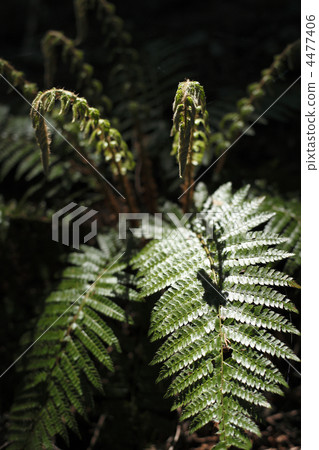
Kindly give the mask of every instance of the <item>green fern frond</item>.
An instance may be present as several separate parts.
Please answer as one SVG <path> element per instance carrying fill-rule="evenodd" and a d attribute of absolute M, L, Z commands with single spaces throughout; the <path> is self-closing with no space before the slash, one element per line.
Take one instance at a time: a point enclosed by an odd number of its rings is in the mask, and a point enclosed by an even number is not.
<path fill-rule="evenodd" d="M 20 71 L 18 71 L 7 61 L 1 58 L 0 59 L 0 74 L 4 76 L 12 85 L 20 90 L 27 99 L 33 99 L 38 92 L 38 88 L 36 84 L 28 81 L 24 78 L 24 74 Z"/>
<path fill-rule="evenodd" d="M 32 105 L 31 116 L 38 143 L 41 149 L 43 165 L 45 173 L 48 173 L 49 165 L 50 141 L 48 132 L 48 128 L 44 116 L 54 108 L 55 102 L 59 101 L 61 105 L 60 114 L 66 115 L 72 105 L 72 122 L 79 121 L 81 129 L 85 137 L 89 137 L 91 141 L 95 143 L 97 152 L 103 154 L 106 161 L 110 161 L 111 169 L 115 175 L 124 175 L 135 167 L 133 157 L 121 135 L 115 128 L 112 128 L 108 120 L 100 118 L 100 112 L 95 108 L 89 106 L 85 98 L 79 97 L 75 94 L 69 91 L 54 88 L 44 92 L 39 92 Z"/>
<path fill-rule="evenodd" d="M 52 438 L 56 435 L 60 435 L 68 442 L 68 428 L 79 434 L 74 410 L 86 418 L 86 401 L 92 384 L 98 391 L 103 391 L 97 363 L 112 371 L 115 369 L 109 352 L 113 348 L 120 352 L 119 341 L 109 324 L 110 319 L 122 322 L 132 322 L 118 302 L 120 300 L 137 300 L 137 294 L 128 284 L 124 272 L 127 264 L 121 257 L 123 252 L 116 237 L 112 234 L 98 237 L 102 250 L 83 245 L 80 253 L 71 254 L 70 259 L 71 266 L 65 270 L 61 284 L 46 300 L 43 312 L 38 321 L 34 332 L 26 336 L 22 341 L 23 346 L 34 344 L 19 367 L 24 376 L 23 382 L 10 412 L 8 439 L 12 449 L 33 449 L 42 447 L 46 442 L 45 449 L 53 448 Z"/>
<path fill-rule="evenodd" d="M 132 100 L 139 94 L 143 87 L 142 75 L 142 71 L 137 51 L 131 47 L 131 37 L 124 27 L 123 20 L 117 15 L 115 6 L 111 3 L 105 0 L 77 0 L 74 5 L 77 19 L 78 33 L 77 43 L 85 39 L 88 26 L 88 12 L 93 11 L 101 25 L 102 44 L 106 51 L 106 58 L 105 62 L 109 69 L 107 73 L 107 85 L 110 90 L 110 94 L 115 104 L 122 101 L 124 96 Z"/>
<path fill-rule="evenodd" d="M 261 74 L 261 78 L 258 82 L 250 84 L 247 89 L 248 93 L 247 97 L 240 99 L 237 103 L 237 110 L 234 112 L 228 112 L 223 116 L 218 125 L 218 130 L 211 135 L 210 142 L 214 147 L 217 156 L 224 152 L 231 144 L 257 117 L 256 112 L 262 99 L 268 94 L 272 87 L 279 79 L 283 78 L 283 74 L 288 70 L 292 70 L 299 63 L 300 55 L 300 39 L 287 46 L 280 55 L 276 55 L 273 62 L 269 68 L 263 70 Z"/>
<path fill-rule="evenodd" d="M 94 69 L 91 65 L 85 62 L 84 57 L 84 52 L 76 47 L 76 43 L 71 39 L 66 37 L 62 32 L 52 30 L 47 32 L 42 41 L 42 49 L 44 57 L 45 67 L 45 83 L 48 88 L 52 86 L 56 70 L 58 57 L 61 53 L 61 58 L 63 63 L 69 66 L 71 74 L 77 79 L 76 88 L 79 89 L 88 100 L 95 104 L 97 102 L 109 112 L 111 108 L 111 101 L 103 94 L 103 86 L 100 80 L 93 78 Z"/>
<path fill-rule="evenodd" d="M 8 110 L 1 123 L 0 142 L 0 178 L 1 182 L 9 176 L 13 176 L 15 180 L 20 181 L 24 187 L 23 192 L 18 194 L 16 207 L 9 212 L 11 217 L 25 216 L 42 218 L 51 213 L 50 209 L 56 205 L 60 205 L 59 201 L 73 201 L 81 197 L 81 201 L 85 200 L 86 204 L 91 204 L 98 198 L 97 194 L 86 195 L 87 186 L 93 184 L 86 173 L 81 173 L 78 160 L 72 159 L 72 147 L 61 145 L 62 141 L 58 136 L 53 144 L 54 152 L 51 156 L 51 170 L 47 177 L 43 178 L 43 170 L 40 155 L 35 150 L 37 145 L 31 123 L 27 116 L 11 115 Z M 38 202 L 40 197 L 46 199 L 46 204 Z M 68 177 L 60 177 L 68 171 Z M 22 208 L 26 208 L 25 213 Z"/>
<path fill-rule="evenodd" d="M 264 207 L 276 212 L 276 214 L 269 222 L 266 226 L 266 231 L 273 233 L 279 233 L 287 239 L 278 247 L 285 251 L 291 252 L 294 254 L 293 258 L 289 258 L 284 265 L 284 271 L 292 275 L 300 268 L 301 262 L 301 218 L 300 203 L 297 199 L 291 200 L 286 200 L 278 196 L 273 197 L 268 197 Z"/>
<path fill-rule="evenodd" d="M 206 103 L 205 94 L 202 86 L 197 82 L 188 80 L 179 84 L 173 105 L 173 125 L 170 136 L 174 136 L 174 140 L 172 154 L 177 154 L 179 166 L 179 177 L 183 177 L 187 165 L 196 165 L 200 164 L 205 150 L 207 146 L 209 130 L 208 121 L 208 114 L 206 108 Z"/>
<path fill-rule="evenodd" d="M 204 202 L 201 216 L 194 219 L 189 227 L 167 231 L 162 240 L 153 240 L 132 259 L 133 268 L 138 269 L 138 285 L 142 297 L 160 293 L 152 312 L 150 330 L 151 340 L 165 339 L 151 363 L 163 363 L 158 380 L 174 377 L 166 395 L 175 397 L 174 409 L 182 407 L 182 420 L 192 418 L 191 432 L 212 421 L 219 423 L 219 443 L 215 448 L 225 449 L 234 446 L 245 449 L 251 448 L 251 442 L 245 435 L 245 430 L 260 435 L 257 425 L 252 420 L 253 407 L 270 406 L 265 396 L 266 391 L 283 395 L 280 386 L 288 385 L 269 357 L 273 356 L 298 361 L 297 355 L 271 332 L 300 333 L 279 310 L 296 311 L 294 305 L 273 286 L 297 286 L 291 277 L 271 268 L 270 263 L 290 257 L 292 253 L 275 248 L 287 241 L 263 225 L 271 220 L 274 214 L 262 211 L 262 198 L 246 199 L 249 187 L 241 189 L 232 195 L 230 182 L 220 188 Z M 213 231 L 213 237 L 205 235 L 207 223 Z M 265 231 L 253 231 L 262 225 Z"/>

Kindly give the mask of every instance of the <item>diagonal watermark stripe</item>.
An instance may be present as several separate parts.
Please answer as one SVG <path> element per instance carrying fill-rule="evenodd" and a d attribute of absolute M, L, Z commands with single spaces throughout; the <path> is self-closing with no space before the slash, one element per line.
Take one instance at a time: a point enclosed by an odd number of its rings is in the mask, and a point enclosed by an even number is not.
<path fill-rule="evenodd" d="M 48 125 L 69 145 L 72 149 L 76 151 L 81 158 L 88 164 L 89 164 L 92 169 L 120 196 L 124 199 L 126 198 L 115 188 L 115 187 L 111 182 L 106 179 L 88 159 L 83 156 L 81 152 L 74 147 L 69 141 L 59 130 L 55 128 L 53 124 L 48 120 L 39 112 L 32 105 L 14 85 L 1 74 L 0 75 L 13 90 L 38 114 L 41 116 L 46 123 Z"/>
<path fill-rule="evenodd" d="M 109 267 L 108 266 L 89 287 L 89 288 L 84 291 L 64 312 L 43 332 L 23 353 L 0 375 L 0 379 L 1 378 L 20 360 L 47 332 L 51 329 L 53 325 L 59 321 L 61 317 L 63 317 L 68 310 L 84 295 L 88 293 L 91 288 L 95 286 L 95 285 L 99 280 L 108 270 L 112 268 L 117 261 L 125 254 L 125 250 Z"/>
<path fill-rule="evenodd" d="M 238 142 L 239 139 L 243 136 L 254 126 L 256 122 L 258 122 L 260 118 L 264 116 L 268 110 L 280 100 L 294 85 L 298 82 L 301 77 L 302 76 L 299 76 L 278 98 L 256 119 L 253 123 L 246 128 L 240 136 L 236 138 L 236 139 L 219 157 L 191 184 L 178 198 L 179 199 L 196 183 L 200 180 L 207 171 L 216 164 L 216 163 L 226 152 L 232 148 L 234 144 Z"/>

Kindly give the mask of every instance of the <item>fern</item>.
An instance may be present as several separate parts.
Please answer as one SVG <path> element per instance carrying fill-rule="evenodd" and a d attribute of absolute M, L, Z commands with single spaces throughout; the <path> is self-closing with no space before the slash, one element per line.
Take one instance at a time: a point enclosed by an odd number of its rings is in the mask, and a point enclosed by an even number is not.
<path fill-rule="evenodd" d="M 75 41 L 66 37 L 62 32 L 52 30 L 46 34 L 42 41 L 42 47 L 45 63 L 45 86 L 52 87 L 55 76 L 58 58 L 61 53 L 61 61 L 70 67 L 70 71 L 76 80 L 76 88 L 80 90 L 87 99 L 95 104 L 101 105 L 100 110 L 110 112 L 112 104 L 109 98 L 103 95 L 103 86 L 101 81 L 93 77 L 94 71 L 93 66 L 85 62 L 84 57 L 84 52 L 76 47 Z"/>
<path fill-rule="evenodd" d="M 236 113 L 217 114 L 209 121 L 204 90 L 200 84 L 185 77 L 184 66 L 188 64 L 180 46 L 165 48 L 164 42 L 148 43 L 150 51 L 157 47 L 161 49 L 146 77 L 139 57 L 114 6 L 106 0 L 74 0 L 78 36 L 74 41 L 58 31 L 49 31 L 42 42 L 47 90 L 41 91 L 5 60 L 0 60 L 0 74 L 32 101 L 31 117 L 35 135 L 27 119 L 6 109 L 1 111 L 2 139 L 0 146 L 1 179 L 7 182 L 11 175 L 29 186 L 21 200 L 0 198 L 0 238 L 6 240 L 11 218 L 41 217 L 48 222 L 53 209 L 60 209 L 70 194 L 78 198 L 84 190 L 89 203 L 104 200 L 101 225 L 115 223 L 118 212 L 175 212 L 180 219 L 191 210 L 199 213 L 178 230 L 165 221 L 163 240 L 150 240 L 149 225 L 141 224 L 142 241 L 133 241 L 126 247 L 108 227 L 98 237 L 99 248 L 84 245 L 79 252 L 70 255 L 60 283 L 40 307 L 41 313 L 21 342 L 24 353 L 16 360 L 20 381 L 8 419 L 8 445 L 13 449 L 56 448 L 62 438 L 68 446 L 73 445 L 74 433 L 80 435 L 78 415 L 88 419 L 95 392 L 103 393 L 104 378 L 120 365 L 116 376 L 122 377 L 132 356 L 115 359 L 125 344 L 125 336 L 134 322 L 126 307 L 129 300 L 140 301 L 152 296 L 156 305 L 144 305 L 152 310 L 149 331 L 150 341 L 162 341 L 151 363 L 162 365 L 157 381 L 171 380 L 165 396 L 172 399 L 172 410 L 177 410 L 181 420 L 188 420 L 191 433 L 213 422 L 220 438 L 216 449 L 252 447 L 252 434 L 261 435 L 256 420 L 258 408 L 269 407 L 270 394 L 282 395 L 288 385 L 276 365 L 276 359 L 300 361 L 282 339 L 283 334 L 300 334 L 287 317 L 298 310 L 286 295 L 290 288 L 300 287 L 292 278 L 300 264 L 300 222 L 297 202 L 286 202 L 276 197 L 266 199 L 249 194 L 248 185 L 233 194 L 230 183 L 223 185 L 211 196 L 203 183 L 194 190 L 194 173 L 200 165 L 209 163 L 213 156 L 208 150 L 213 146 L 218 156 L 255 119 L 260 102 L 276 80 L 284 75 L 298 52 L 298 43 L 291 44 L 262 75 L 261 81 L 249 86 L 249 95 L 238 102 Z M 173 153 L 177 157 L 179 176 L 183 179 L 182 210 L 175 204 L 157 197 L 158 188 L 152 176 L 152 157 L 165 192 L 174 192 L 178 185 L 177 170 L 167 158 L 169 143 L 168 123 L 162 118 L 176 76 L 187 81 L 179 82 L 173 106 Z M 102 28 L 98 38 L 105 53 L 98 74 L 104 71 L 103 84 L 93 77 L 94 69 L 84 58 L 88 48 L 85 43 L 92 18 L 96 18 Z M 81 95 L 68 90 L 52 87 L 60 57 Z M 166 57 L 168 61 L 168 75 L 163 75 L 155 88 L 150 89 L 144 84 Z M 127 202 L 114 198 L 108 186 L 100 187 L 105 173 L 125 195 Z M 52 142 L 46 117 L 48 113 L 58 131 Z M 41 150 L 45 178 L 41 176 L 40 154 L 35 149 L 35 137 Z M 79 163 L 61 138 L 81 156 Z M 45 201 L 37 204 L 46 182 Z M 143 351 L 148 344 L 147 336 L 142 336 Z M 159 231 L 156 216 L 152 222 L 155 232 Z M 135 169 L 135 192 L 130 178 Z M 105 103 L 109 118 L 103 119 Z M 144 378 L 138 373 L 137 385 Z M 218 129 L 210 134 L 211 124 Z"/>
<path fill-rule="evenodd" d="M 100 112 L 95 108 L 89 107 L 86 99 L 77 97 L 74 93 L 60 89 L 51 89 L 51 90 L 39 93 L 32 105 L 31 115 L 36 133 L 37 139 L 42 152 L 42 158 L 45 173 L 48 173 L 49 164 L 50 144 L 51 143 L 47 126 L 44 117 L 46 113 L 51 111 L 56 101 L 60 101 L 61 105 L 60 114 L 66 114 L 70 106 L 72 105 L 73 122 L 79 120 L 81 124 L 81 129 L 86 137 L 90 134 L 90 139 L 96 142 L 97 151 L 103 153 L 107 161 L 111 160 L 112 171 L 117 175 L 124 175 L 128 170 L 132 170 L 134 166 L 134 162 L 126 144 L 117 130 L 111 127 L 109 121 L 100 118 Z"/>
<path fill-rule="evenodd" d="M 1 58 L 0 59 L 0 75 L 5 77 L 13 86 L 21 90 L 24 95 L 28 98 L 33 98 L 36 94 L 38 90 L 37 85 L 28 81 L 24 78 L 24 74 L 20 71 L 18 71 L 7 61 Z"/>
<path fill-rule="evenodd" d="M 53 144 L 54 152 L 51 157 L 51 169 L 47 177 L 43 178 L 43 169 L 40 156 L 36 150 L 37 145 L 30 119 L 24 115 L 10 115 L 7 110 L 1 117 L 1 123 L 3 130 L 0 134 L 1 139 L 0 144 L 0 181 L 4 181 L 12 174 L 16 181 L 23 182 L 25 187 L 22 191 L 17 207 L 22 211 L 28 201 L 36 203 L 39 199 L 47 201 L 53 209 L 55 205 L 59 205 L 59 198 L 69 202 L 80 198 L 85 199 L 87 204 L 94 202 L 100 195 L 95 194 L 87 195 L 88 187 L 93 183 L 81 166 L 78 161 L 72 161 L 72 151 L 70 147 L 63 146 L 63 152 L 61 151 L 62 141 L 58 136 Z M 38 205 L 36 214 L 38 217 L 50 214 L 48 209 L 43 208 Z M 71 192 L 75 185 L 82 186 L 75 192 Z M 69 173 L 68 177 L 61 178 L 62 173 Z"/>
<path fill-rule="evenodd" d="M 97 362 L 113 372 L 114 368 L 109 352 L 105 351 L 105 347 L 121 351 L 118 339 L 108 324 L 109 319 L 121 322 L 131 322 L 124 309 L 118 304 L 119 300 L 127 299 L 136 300 L 137 296 L 128 283 L 128 276 L 123 273 L 127 263 L 121 257 L 124 253 L 112 232 L 110 236 L 99 236 L 100 249 L 83 246 L 80 253 L 70 254 L 69 261 L 70 265 L 64 272 L 62 281 L 57 290 L 48 297 L 45 303 L 43 312 L 36 325 L 36 330 L 23 339 L 22 344 L 26 346 L 31 343 L 36 342 L 19 368 L 24 374 L 24 380 L 10 413 L 10 424 L 9 441 L 15 444 L 9 448 L 35 449 L 44 446 L 48 449 L 53 447 L 53 436 L 60 435 L 68 442 L 67 428 L 79 433 L 73 409 L 86 418 L 86 405 L 91 396 L 89 384 L 103 393 Z"/>
<path fill-rule="evenodd" d="M 276 212 L 276 214 L 269 222 L 266 227 L 266 232 L 274 232 L 283 236 L 288 240 L 280 245 L 280 248 L 293 253 L 293 257 L 289 258 L 285 263 L 283 270 L 287 273 L 294 275 L 300 267 L 301 263 L 301 217 L 300 204 L 297 199 L 289 200 L 288 201 L 278 196 L 274 197 L 269 197 L 265 203 L 265 208 Z"/>
<path fill-rule="evenodd" d="M 237 101 L 236 112 L 228 112 L 222 117 L 217 126 L 217 130 L 211 135 L 210 142 L 214 149 L 214 154 L 218 157 L 222 155 L 225 150 L 229 148 L 234 141 L 244 132 L 246 133 L 247 128 L 258 118 L 257 112 L 263 99 L 272 91 L 274 84 L 283 79 L 286 72 L 298 64 L 299 60 L 300 46 L 300 40 L 290 44 L 283 50 L 281 54 L 275 56 L 273 62 L 269 68 L 262 70 L 261 75 L 261 79 L 257 82 L 249 84 L 247 88 L 248 96 Z M 220 171 L 225 160 L 221 158 L 215 171 Z M 284 114 L 280 114 L 281 121 Z"/>
<path fill-rule="evenodd" d="M 275 248 L 286 240 L 275 233 L 252 230 L 268 222 L 274 214 L 261 212 L 262 198 L 246 200 L 248 187 L 231 194 L 231 184 L 226 184 L 206 200 L 202 212 L 208 219 L 208 224 L 213 230 L 213 239 L 206 239 L 204 220 L 197 218 L 193 220 L 190 227 L 168 232 L 162 241 L 152 240 L 132 261 L 133 267 L 138 270 L 138 284 L 143 298 L 157 293 L 161 293 L 152 312 L 150 334 L 152 340 L 165 339 L 151 363 L 163 363 L 158 381 L 174 376 L 166 395 L 176 397 L 172 409 L 183 408 L 181 420 L 192 418 L 191 432 L 212 421 L 219 423 L 219 443 L 215 448 L 225 449 L 234 446 L 245 449 L 252 445 L 244 432 L 260 433 L 252 418 L 255 406 L 270 406 L 265 396 L 266 392 L 282 394 L 281 386 L 288 386 L 269 356 L 299 361 L 297 357 L 287 346 L 271 333 L 272 331 L 299 334 L 298 330 L 277 310 L 297 311 L 291 301 L 272 286 L 297 286 L 292 278 L 271 268 L 270 264 L 291 256 L 288 252 Z"/>
<path fill-rule="evenodd" d="M 131 211 L 135 213 L 138 209 L 126 172 L 134 170 L 135 162 L 133 156 L 121 134 L 117 129 L 113 128 L 108 120 L 100 118 L 100 113 L 98 109 L 89 106 L 86 99 L 79 97 L 72 92 L 61 89 L 54 89 L 43 92 L 39 92 L 32 105 L 31 114 L 32 121 L 36 136 L 42 155 L 42 161 L 45 174 L 49 173 L 49 163 L 51 140 L 45 117 L 45 114 L 52 111 L 56 101 L 60 102 L 61 106 L 59 114 L 65 116 L 72 105 L 72 123 L 77 122 L 80 126 L 80 130 L 88 141 L 87 144 L 94 143 L 96 154 L 102 154 L 106 162 L 108 162 L 112 173 L 115 178 L 120 180 L 121 187 L 124 191 Z M 107 191 L 106 195 L 110 200 L 110 195 Z M 88 159 L 81 155 L 87 163 Z M 90 162 L 90 166 L 96 170 Z M 77 149 L 77 153 L 82 153 Z"/>
<path fill-rule="evenodd" d="M 129 33 L 125 31 L 123 21 L 116 13 L 115 5 L 105 0 L 80 0 L 75 2 L 75 11 L 77 19 L 78 37 L 77 42 L 80 43 L 86 36 L 86 32 L 88 28 L 88 13 L 92 11 L 99 21 L 101 26 L 100 28 L 102 44 L 106 52 L 106 63 L 108 67 L 107 76 L 107 84 L 110 90 L 110 94 L 115 105 L 119 106 L 119 108 L 116 112 L 116 116 L 121 117 L 125 116 L 126 121 L 128 119 L 127 114 L 123 114 L 124 111 L 120 111 L 120 104 L 123 104 L 123 95 L 125 104 L 130 100 L 136 100 L 143 89 L 143 79 L 141 66 L 138 61 L 139 57 L 138 53 L 131 45 L 132 38 Z"/>
<path fill-rule="evenodd" d="M 173 154 L 177 153 L 179 165 L 179 177 L 183 177 L 187 165 L 198 165 L 201 161 L 207 145 L 209 129 L 208 124 L 208 114 L 205 107 L 206 105 L 205 94 L 203 89 L 198 82 L 193 82 L 188 80 L 179 84 L 176 94 L 173 106 L 174 115 L 173 118 L 173 127 L 171 133 L 174 137 Z"/>

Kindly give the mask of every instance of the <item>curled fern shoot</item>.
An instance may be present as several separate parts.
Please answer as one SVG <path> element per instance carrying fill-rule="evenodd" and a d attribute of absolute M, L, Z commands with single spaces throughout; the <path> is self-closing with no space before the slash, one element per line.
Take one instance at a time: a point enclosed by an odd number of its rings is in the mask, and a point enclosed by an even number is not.
<path fill-rule="evenodd" d="M 204 90 L 202 86 L 197 82 L 189 80 L 179 83 L 175 98 L 173 105 L 173 125 L 171 134 L 174 138 L 172 154 L 177 154 L 179 166 L 179 176 L 183 179 L 187 165 L 188 166 L 200 164 L 208 142 L 209 129 L 208 122 L 208 113 L 206 109 L 206 102 Z"/>
<path fill-rule="evenodd" d="M 111 101 L 104 95 L 102 95 L 103 87 L 102 82 L 93 77 L 94 71 L 93 67 L 84 61 L 84 52 L 76 47 L 75 43 L 72 39 L 68 38 L 60 31 L 51 30 L 47 32 L 42 41 L 42 49 L 44 57 L 45 67 L 45 84 L 48 88 L 52 86 L 54 79 L 56 68 L 58 63 L 57 60 L 60 54 L 63 63 L 69 66 L 70 71 L 77 81 L 76 88 L 82 90 L 84 96 L 91 101 L 95 103 L 97 101 L 104 108 L 108 111 L 111 109 Z"/>
<path fill-rule="evenodd" d="M 83 136 L 95 144 L 97 152 L 103 154 L 106 161 L 110 163 L 111 169 L 114 175 L 119 176 L 124 175 L 134 168 L 134 161 L 133 157 L 121 135 L 115 128 L 112 128 L 108 120 L 100 118 L 100 113 L 98 109 L 89 106 L 86 99 L 66 90 L 53 88 L 44 92 L 39 92 L 32 105 L 31 114 L 32 122 L 35 129 L 36 137 L 42 153 L 43 166 L 45 173 L 48 173 L 49 167 L 50 139 L 46 122 L 45 115 L 53 109 L 57 101 L 61 103 L 60 115 L 66 115 L 69 109 L 72 108 L 72 122 L 79 121 Z"/>
<path fill-rule="evenodd" d="M 78 36 L 77 43 L 85 39 L 88 26 L 88 12 L 95 14 L 101 25 L 101 36 L 102 44 L 106 51 L 107 63 L 109 67 L 108 74 L 108 86 L 112 88 L 112 99 L 116 102 L 122 100 L 121 96 L 130 97 L 134 97 L 141 92 L 143 87 L 142 72 L 138 53 L 131 45 L 132 37 L 125 29 L 124 22 L 116 13 L 115 5 L 105 0 L 76 0 L 74 4 L 77 20 Z"/>
<path fill-rule="evenodd" d="M 48 88 L 52 85 L 57 64 L 57 51 L 58 47 L 61 47 L 62 59 L 64 63 L 70 64 L 71 70 L 72 72 L 77 71 L 77 76 L 81 79 L 86 79 L 88 83 L 92 77 L 93 67 L 88 65 L 83 66 L 83 51 L 76 48 L 73 41 L 65 36 L 62 32 L 52 30 L 47 32 L 42 41 L 42 49 L 45 61 L 45 83 Z"/>
<path fill-rule="evenodd" d="M 23 72 L 17 70 L 7 61 L 1 58 L 0 59 L 0 72 L 12 85 L 20 90 L 26 98 L 31 99 L 37 94 L 38 90 L 37 85 L 26 80 L 24 76 Z"/>
<path fill-rule="evenodd" d="M 275 56 L 272 64 L 261 72 L 261 77 L 259 81 L 250 84 L 247 89 L 249 95 L 237 101 L 237 110 L 224 115 L 219 124 L 219 130 L 215 133 L 211 135 L 210 142 L 213 146 L 217 156 L 220 156 L 249 125 L 252 122 L 257 118 L 256 111 L 261 101 L 267 94 L 267 93 L 278 80 L 283 78 L 287 70 L 291 69 L 299 62 L 300 44 L 300 39 L 290 44 L 283 50 L 281 54 Z M 220 172 L 224 164 L 227 153 L 224 154 L 226 155 L 219 159 L 216 168 L 216 172 Z"/>
<path fill-rule="evenodd" d="M 284 315 L 285 311 L 296 312 L 296 308 L 288 298 L 275 287 L 296 285 L 292 278 L 285 274 L 271 268 L 272 263 L 291 257 L 291 253 L 276 247 L 287 240 L 277 234 L 259 230 L 275 215 L 261 210 L 262 198 L 246 199 L 248 187 L 243 188 L 232 195 L 229 183 L 220 188 L 205 201 L 201 215 L 194 218 L 190 226 L 168 231 L 162 240 L 153 240 L 132 259 L 133 267 L 138 270 L 138 284 L 143 298 L 155 294 L 158 298 L 152 312 L 150 330 L 151 341 L 164 340 L 151 363 L 162 363 L 158 381 L 173 377 L 166 395 L 174 398 L 173 409 L 182 408 L 181 420 L 191 419 L 190 432 L 195 431 L 211 421 L 218 424 L 219 442 L 215 449 L 226 449 L 232 446 L 243 449 L 249 449 L 253 446 L 245 431 L 261 435 L 253 419 L 255 408 L 270 406 L 265 393 L 269 392 L 283 395 L 282 387 L 287 387 L 287 383 L 273 361 L 273 357 L 299 361 L 298 356 L 272 332 L 300 334 Z M 211 233 L 206 234 L 207 226 Z"/>

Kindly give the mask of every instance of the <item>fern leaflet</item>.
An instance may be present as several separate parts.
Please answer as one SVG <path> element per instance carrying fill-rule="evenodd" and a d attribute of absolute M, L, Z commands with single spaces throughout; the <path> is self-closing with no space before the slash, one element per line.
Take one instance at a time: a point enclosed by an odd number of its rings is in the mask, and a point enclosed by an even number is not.
<path fill-rule="evenodd" d="M 261 433 L 252 419 L 254 407 L 270 406 L 264 394 L 268 392 L 283 394 L 280 386 L 287 386 L 286 382 L 269 357 L 273 356 L 298 361 L 297 356 L 279 339 L 273 335 L 272 331 L 299 334 L 298 330 L 286 319 L 280 310 L 296 311 L 293 303 L 272 286 L 297 286 L 291 277 L 271 268 L 269 264 L 291 256 L 288 251 L 276 249 L 285 239 L 276 234 L 259 230 L 273 215 L 261 211 L 262 198 L 247 200 L 248 186 L 232 194 L 229 182 L 207 199 L 203 207 L 201 216 L 193 219 L 190 226 L 167 232 L 163 240 L 153 240 L 132 259 L 133 267 L 138 270 L 138 286 L 141 290 L 141 297 L 159 293 L 151 318 L 150 335 L 152 340 L 165 339 L 151 363 L 162 363 L 158 381 L 174 376 L 166 395 L 175 397 L 173 409 L 183 407 L 182 420 L 192 418 L 191 433 L 211 421 L 218 423 L 219 443 L 215 448 L 224 449 L 233 446 L 244 449 L 251 449 L 251 443 L 244 432 Z M 213 237 L 209 239 L 205 233 L 207 225 L 213 230 Z"/>
<path fill-rule="evenodd" d="M 8 438 L 12 449 L 54 448 L 52 439 L 56 435 L 62 436 L 68 442 L 68 428 L 79 434 L 77 423 L 74 416 L 75 411 L 86 418 L 86 404 L 91 401 L 90 384 L 103 393 L 102 385 L 97 364 L 102 365 L 113 372 L 114 368 L 109 352 L 113 349 L 120 351 L 119 341 L 106 319 L 111 319 L 121 322 L 132 321 L 127 317 L 123 308 L 118 304 L 118 300 L 137 300 L 137 294 L 128 284 L 127 275 L 123 272 L 127 265 L 115 236 L 111 235 L 98 237 L 101 250 L 83 245 L 80 252 L 71 254 L 69 260 L 71 264 L 66 270 L 58 289 L 47 298 L 42 315 L 36 325 L 35 332 L 25 337 L 22 344 L 26 345 L 35 344 L 22 362 L 20 369 L 24 374 L 24 379 L 10 413 Z"/>

